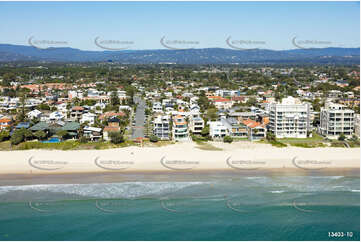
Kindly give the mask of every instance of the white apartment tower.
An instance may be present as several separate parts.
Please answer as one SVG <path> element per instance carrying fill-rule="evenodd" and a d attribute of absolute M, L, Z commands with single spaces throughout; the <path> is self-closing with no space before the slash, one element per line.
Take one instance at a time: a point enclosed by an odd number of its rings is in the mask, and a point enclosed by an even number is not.
<path fill-rule="evenodd" d="M 320 133 L 328 138 L 333 139 L 337 139 L 342 132 L 346 137 L 351 137 L 354 132 L 354 111 L 346 108 L 346 106 L 340 104 L 336 104 L 331 102 L 326 103 L 324 108 L 321 108 L 320 119 Z"/>
<path fill-rule="evenodd" d="M 307 138 L 307 133 L 310 129 L 310 115 L 312 108 L 309 103 L 301 103 L 300 100 L 289 96 L 288 98 L 283 98 L 281 103 L 272 103 L 270 106 L 270 117 L 269 130 L 275 134 L 276 138 Z"/>

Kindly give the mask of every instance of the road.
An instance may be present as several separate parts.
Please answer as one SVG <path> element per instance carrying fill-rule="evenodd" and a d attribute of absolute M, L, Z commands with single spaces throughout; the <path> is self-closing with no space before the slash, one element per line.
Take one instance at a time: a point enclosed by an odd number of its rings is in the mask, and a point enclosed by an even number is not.
<path fill-rule="evenodd" d="M 141 137 L 143 138 L 144 136 L 144 131 L 145 113 L 145 101 L 138 97 L 134 97 L 134 101 L 138 104 L 137 107 L 137 109 L 135 115 L 135 125 L 132 130 L 133 130 L 132 135 L 132 139 L 138 138 Z"/>

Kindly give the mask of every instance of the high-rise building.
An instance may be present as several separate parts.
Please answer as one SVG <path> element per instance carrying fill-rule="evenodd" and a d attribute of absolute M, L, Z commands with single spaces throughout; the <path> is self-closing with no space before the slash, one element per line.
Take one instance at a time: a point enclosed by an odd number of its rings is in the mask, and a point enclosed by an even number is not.
<path fill-rule="evenodd" d="M 347 109 L 345 105 L 332 103 L 333 102 L 327 102 L 324 108 L 321 108 L 320 117 L 320 133 L 328 138 L 332 139 L 336 139 L 343 133 L 347 137 L 351 137 L 354 132 L 354 111 L 350 109 Z"/>
<path fill-rule="evenodd" d="M 310 115 L 312 108 L 309 103 L 301 103 L 300 100 L 289 96 L 289 97 L 282 99 L 282 103 L 273 103 L 270 105 L 269 126 L 269 130 L 275 134 L 276 138 L 307 138 L 307 132 L 311 130 L 310 123 Z"/>

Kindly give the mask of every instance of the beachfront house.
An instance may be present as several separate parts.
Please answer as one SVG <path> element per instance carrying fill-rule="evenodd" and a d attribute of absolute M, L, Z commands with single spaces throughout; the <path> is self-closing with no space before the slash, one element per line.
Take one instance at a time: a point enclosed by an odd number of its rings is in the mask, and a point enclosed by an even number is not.
<path fill-rule="evenodd" d="M 222 117 L 221 120 L 222 124 L 227 128 L 229 136 L 233 137 L 234 138 L 247 138 L 248 136 L 248 130 L 246 125 L 238 121 L 237 118 L 233 117 L 227 117 L 229 118 Z"/>
<path fill-rule="evenodd" d="M 188 129 L 187 123 L 185 119 L 185 118 L 180 115 L 176 115 L 173 119 L 172 132 L 172 136 L 175 141 L 185 141 L 189 140 Z"/>
<path fill-rule="evenodd" d="M 228 135 L 228 130 L 226 126 L 220 121 L 210 121 L 208 122 L 209 126 L 209 134 L 212 138 L 213 139 L 220 139 Z"/>
<path fill-rule="evenodd" d="M 248 137 L 250 141 L 262 139 L 266 137 L 267 129 L 266 127 L 267 123 L 265 122 L 263 123 L 248 119 L 243 121 L 243 124 L 247 127 Z"/>
<path fill-rule="evenodd" d="M 101 128 L 86 126 L 83 129 L 83 136 L 92 141 L 97 141 L 101 139 L 102 137 L 102 130 Z"/>

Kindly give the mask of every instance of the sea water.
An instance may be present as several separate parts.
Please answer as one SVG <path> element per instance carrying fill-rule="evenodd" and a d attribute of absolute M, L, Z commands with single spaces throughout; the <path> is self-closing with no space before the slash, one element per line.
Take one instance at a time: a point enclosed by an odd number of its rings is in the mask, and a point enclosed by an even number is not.
<path fill-rule="evenodd" d="M 231 176 L 225 175 L 196 181 L 156 181 L 74 184 L 60 184 L 5 186 L 0 186 L 0 240 L 360 240 L 360 177 L 336 176 Z"/>

